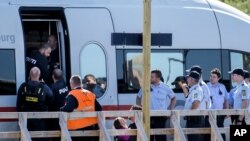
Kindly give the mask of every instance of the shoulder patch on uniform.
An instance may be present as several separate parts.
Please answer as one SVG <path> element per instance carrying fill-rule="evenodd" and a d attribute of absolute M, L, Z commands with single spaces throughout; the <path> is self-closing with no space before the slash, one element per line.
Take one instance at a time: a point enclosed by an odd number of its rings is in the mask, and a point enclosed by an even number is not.
<path fill-rule="evenodd" d="M 243 89 L 242 92 L 242 96 L 246 96 L 246 90 Z"/>
<path fill-rule="evenodd" d="M 194 96 L 194 98 L 197 98 L 198 97 L 198 93 L 195 93 Z"/>

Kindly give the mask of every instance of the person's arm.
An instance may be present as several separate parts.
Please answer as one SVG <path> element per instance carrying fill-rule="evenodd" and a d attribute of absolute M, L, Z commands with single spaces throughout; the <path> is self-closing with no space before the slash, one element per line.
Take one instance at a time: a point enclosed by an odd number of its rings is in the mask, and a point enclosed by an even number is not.
<path fill-rule="evenodd" d="M 99 102 L 95 99 L 95 111 L 102 111 L 102 107 Z"/>
<path fill-rule="evenodd" d="M 66 104 L 64 106 L 60 108 L 60 111 L 69 112 L 73 112 L 75 108 L 76 109 L 78 107 L 78 103 L 76 98 L 74 96 L 70 95 L 66 98 Z"/>
<path fill-rule="evenodd" d="M 206 109 L 209 109 L 210 107 L 211 100 L 210 97 L 211 96 L 210 91 L 207 85 L 205 85 L 203 86 L 205 90 L 204 94 L 205 94 L 206 105 Z"/>
<path fill-rule="evenodd" d="M 170 106 L 170 110 L 173 110 L 175 108 L 176 102 L 176 97 L 174 97 L 171 99 Z"/>
<path fill-rule="evenodd" d="M 182 89 L 185 97 L 187 98 L 189 94 L 188 87 L 189 86 L 185 83 L 183 83 L 179 82 L 179 85 Z"/>
<path fill-rule="evenodd" d="M 46 99 L 48 107 L 50 107 L 52 105 L 54 98 L 54 94 L 52 90 L 45 84 L 44 84 L 46 95 Z"/>
<path fill-rule="evenodd" d="M 242 109 L 247 109 L 248 107 L 249 96 L 250 96 L 249 92 L 249 88 L 247 87 L 243 87 L 242 90 Z M 239 121 L 241 125 L 242 123 L 243 118 L 244 120 L 244 115 L 240 115 L 238 119 L 237 125 Z"/>
<path fill-rule="evenodd" d="M 142 106 L 142 101 L 141 103 L 142 95 L 142 90 L 141 88 L 137 95 L 136 100 L 136 105 Z"/>
<path fill-rule="evenodd" d="M 194 109 L 198 109 L 200 105 L 200 101 L 196 100 L 192 103 L 192 105 L 191 109 L 193 110 Z"/>
<path fill-rule="evenodd" d="M 170 109 L 168 110 L 173 110 L 175 108 L 176 102 L 176 96 L 172 89 L 171 88 L 167 88 L 169 89 L 167 93 L 168 93 L 168 97 L 171 99 L 170 102 Z"/>
<path fill-rule="evenodd" d="M 18 90 L 17 96 L 16 109 L 18 112 L 22 111 L 22 94 L 24 86 L 25 85 L 21 85 Z"/>
<path fill-rule="evenodd" d="M 228 97 L 228 93 L 224 85 L 223 87 L 225 96 L 224 99 L 223 109 L 229 109 L 229 104 Z"/>

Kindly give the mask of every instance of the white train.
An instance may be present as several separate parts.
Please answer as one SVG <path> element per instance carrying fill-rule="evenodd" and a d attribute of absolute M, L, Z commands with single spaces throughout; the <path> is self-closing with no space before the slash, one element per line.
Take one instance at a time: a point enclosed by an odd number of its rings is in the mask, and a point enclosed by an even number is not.
<path fill-rule="evenodd" d="M 105 92 L 99 100 L 106 110 L 128 110 L 129 106 L 135 104 L 135 100 L 136 94 L 140 86 L 141 78 L 142 61 L 141 54 L 142 50 L 141 41 L 143 14 L 143 0 L 77 0 L 73 1 L 61 0 L 21 0 L 1 0 L 0 5 L 0 74 L 0 112 L 5 111 L 15 111 L 16 95 L 17 90 L 21 83 L 25 81 L 25 60 L 26 50 L 33 47 L 37 47 L 46 42 L 49 34 L 55 34 L 58 38 L 60 63 L 67 79 L 73 74 L 79 74 L 83 76 L 89 73 L 94 74 L 105 88 Z M 185 70 L 195 64 L 199 64 L 204 70 L 204 79 L 208 80 L 210 70 L 215 67 L 221 69 L 223 74 L 223 81 L 229 90 L 230 86 L 230 78 L 227 72 L 235 67 L 241 67 L 249 70 L 250 54 L 249 50 L 250 44 L 250 17 L 236 9 L 220 2 L 216 0 L 152 0 L 152 69 L 160 69 L 163 73 L 166 84 L 171 85 L 171 83 L 176 77 L 185 75 Z M 11 129 L 15 130 L 17 127 L 16 122 L 1 122 L 1 130 Z M 176 95 L 179 100 L 183 99 L 181 95 Z"/>

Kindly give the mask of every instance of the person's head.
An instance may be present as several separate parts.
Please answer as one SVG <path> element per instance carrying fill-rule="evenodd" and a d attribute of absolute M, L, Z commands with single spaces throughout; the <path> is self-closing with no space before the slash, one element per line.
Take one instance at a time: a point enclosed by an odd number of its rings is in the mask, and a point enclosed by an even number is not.
<path fill-rule="evenodd" d="M 132 111 L 141 111 L 142 109 L 142 107 L 138 105 L 134 105 L 129 109 Z M 135 121 L 135 117 L 133 116 L 128 118 L 134 123 Z"/>
<path fill-rule="evenodd" d="M 218 83 L 221 78 L 221 71 L 217 68 L 215 68 L 211 70 L 210 75 L 210 81 L 213 85 L 214 84 Z"/>
<path fill-rule="evenodd" d="M 244 73 L 244 79 L 246 83 L 250 83 L 250 76 L 249 72 L 245 70 Z"/>
<path fill-rule="evenodd" d="M 48 57 L 50 56 L 52 50 L 51 46 L 47 43 L 44 44 L 44 45 L 39 48 L 39 51 L 43 56 Z"/>
<path fill-rule="evenodd" d="M 231 78 L 233 82 L 238 83 L 242 82 L 244 79 L 244 73 L 243 69 L 237 68 L 229 72 L 231 74 Z"/>
<path fill-rule="evenodd" d="M 190 86 L 190 87 L 197 84 L 198 83 L 200 78 L 200 74 L 196 71 L 191 71 L 187 77 L 188 86 Z"/>
<path fill-rule="evenodd" d="M 84 82 L 87 84 L 97 84 L 95 76 L 93 74 L 89 74 L 84 77 Z"/>
<path fill-rule="evenodd" d="M 124 118 L 120 117 L 118 117 L 114 120 L 114 124 L 113 124 L 116 130 L 117 129 L 127 129 L 128 127 Z"/>
<path fill-rule="evenodd" d="M 81 87 L 82 86 L 81 77 L 78 75 L 73 75 L 70 79 L 70 85 L 71 89 L 76 89 L 74 88 Z"/>
<path fill-rule="evenodd" d="M 54 69 L 53 72 L 52 77 L 55 83 L 56 82 L 60 80 L 63 79 L 63 75 L 62 70 L 58 69 Z"/>
<path fill-rule="evenodd" d="M 183 76 L 180 76 L 176 77 L 176 79 L 174 80 L 175 81 L 170 84 L 175 85 L 176 90 L 177 89 L 181 89 L 181 86 L 178 84 L 182 83 L 180 84 L 186 83 L 186 78 Z"/>
<path fill-rule="evenodd" d="M 195 65 L 193 66 L 188 70 L 185 71 L 189 73 L 191 73 L 189 72 L 195 71 L 199 73 L 201 76 L 202 72 L 202 68 L 198 65 Z"/>
<path fill-rule="evenodd" d="M 35 81 L 39 81 L 41 73 L 39 68 L 38 67 L 34 67 L 32 68 L 31 68 L 30 72 L 29 76 L 30 74 L 29 78 L 30 76 L 30 80 Z"/>
<path fill-rule="evenodd" d="M 89 74 L 85 76 L 83 80 L 83 82 L 87 88 L 87 89 L 92 90 L 97 84 L 97 82 L 95 76 L 93 74 Z"/>
<path fill-rule="evenodd" d="M 56 49 L 57 47 L 57 39 L 55 35 L 50 35 L 48 38 L 48 39 L 47 43 L 51 46 L 52 50 L 52 51 Z"/>
<path fill-rule="evenodd" d="M 151 84 L 157 84 L 161 81 L 163 77 L 162 78 L 162 74 L 160 70 L 154 70 L 152 71 L 151 72 Z"/>

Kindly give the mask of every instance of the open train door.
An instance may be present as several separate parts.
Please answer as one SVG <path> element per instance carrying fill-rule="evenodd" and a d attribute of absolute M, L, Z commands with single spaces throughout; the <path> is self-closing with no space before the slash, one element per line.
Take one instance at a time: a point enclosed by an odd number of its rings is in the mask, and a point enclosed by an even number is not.
<path fill-rule="evenodd" d="M 65 13 L 67 20 L 69 31 L 71 51 L 71 64 L 72 74 L 79 74 L 83 79 L 86 74 L 93 74 L 96 78 L 99 91 L 96 95 L 97 95 L 98 100 L 102 105 L 106 105 L 105 110 L 116 107 L 117 103 L 117 94 L 116 71 L 115 48 L 111 46 L 111 34 L 114 30 L 111 14 L 108 9 L 104 8 L 66 8 Z"/>

